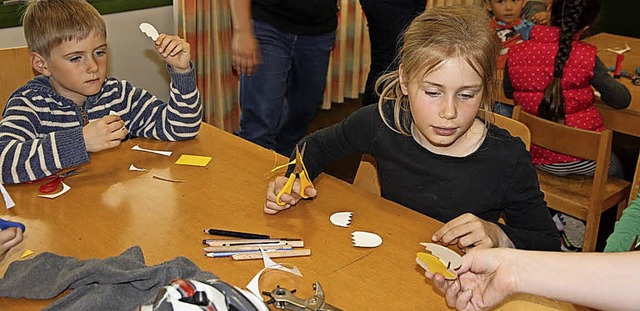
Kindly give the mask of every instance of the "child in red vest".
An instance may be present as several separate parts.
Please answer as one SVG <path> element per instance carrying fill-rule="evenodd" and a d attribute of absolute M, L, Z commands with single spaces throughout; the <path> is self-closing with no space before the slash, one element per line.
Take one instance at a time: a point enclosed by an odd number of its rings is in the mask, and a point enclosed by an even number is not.
<path fill-rule="evenodd" d="M 524 4 L 524 0 L 484 0 L 484 7 L 492 15 L 491 26 L 493 28 L 500 43 L 500 48 L 497 60 L 498 69 L 503 69 L 506 61 L 509 48 L 527 39 L 528 41 L 529 33 L 534 24 L 526 20 L 520 18 L 521 12 Z"/>
<path fill-rule="evenodd" d="M 600 93 L 603 101 L 613 108 L 620 109 L 628 107 L 631 97 L 628 89 L 610 76 L 604 64 L 598 59 L 596 47 L 579 41 L 580 35 L 597 16 L 600 6 L 600 0 L 554 0 L 552 4 L 550 26 L 538 25 L 532 28 L 529 40 L 510 48 L 504 79 L 505 94 L 514 99 L 514 103 L 522 106 L 525 111 L 543 118 L 569 126 L 594 131 L 602 131 L 604 126 L 602 117 L 594 105 L 595 98 L 592 86 Z M 532 162 L 539 168 L 553 174 L 560 175 L 576 174 L 593 175 L 595 171 L 595 162 L 560 154 L 532 145 L 531 150 Z M 610 174 L 622 178 L 624 174 L 620 163 L 616 156 L 611 154 Z"/>

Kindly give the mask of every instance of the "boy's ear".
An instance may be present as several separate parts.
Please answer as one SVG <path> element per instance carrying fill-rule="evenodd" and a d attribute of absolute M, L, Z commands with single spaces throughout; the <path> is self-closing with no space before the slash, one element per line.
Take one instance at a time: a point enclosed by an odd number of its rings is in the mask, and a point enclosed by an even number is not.
<path fill-rule="evenodd" d="M 400 85 L 403 95 L 408 96 L 409 94 L 408 92 L 407 81 L 405 81 L 404 76 L 404 72 L 402 66 L 403 65 L 400 65 L 398 71 L 399 77 L 399 81 Z"/>
<path fill-rule="evenodd" d="M 30 52 L 30 62 L 33 69 L 41 74 L 45 76 L 50 76 L 50 73 L 48 69 L 47 60 L 43 56 L 36 52 Z"/>

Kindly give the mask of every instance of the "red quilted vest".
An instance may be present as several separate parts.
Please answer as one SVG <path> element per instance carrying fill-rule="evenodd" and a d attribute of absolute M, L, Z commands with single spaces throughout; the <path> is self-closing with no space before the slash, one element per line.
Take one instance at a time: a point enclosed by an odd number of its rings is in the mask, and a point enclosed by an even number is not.
<path fill-rule="evenodd" d="M 515 103 L 522 106 L 526 112 L 537 115 L 538 107 L 543 97 L 545 89 L 553 79 L 554 64 L 558 48 L 560 28 L 551 26 L 535 26 L 531 31 L 530 39 L 510 48 L 508 62 L 509 77 L 513 86 Z M 594 106 L 594 95 L 590 83 L 593 76 L 597 47 L 578 41 L 574 41 L 569 57 L 565 65 L 561 82 L 561 87 L 565 103 L 565 124 L 577 128 L 600 131 L 604 129 L 602 117 Z M 533 164 L 547 164 L 577 161 L 581 159 L 557 153 L 532 145 L 531 154 Z"/>

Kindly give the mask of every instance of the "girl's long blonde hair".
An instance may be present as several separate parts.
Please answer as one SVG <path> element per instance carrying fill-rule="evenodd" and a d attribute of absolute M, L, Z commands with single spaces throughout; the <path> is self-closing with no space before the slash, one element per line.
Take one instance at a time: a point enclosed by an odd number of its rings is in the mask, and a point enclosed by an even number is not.
<path fill-rule="evenodd" d="M 483 80 L 483 93 L 481 101 L 481 108 L 490 111 L 498 88 L 496 60 L 498 47 L 495 35 L 490 28 L 489 18 L 485 11 L 479 6 L 445 6 L 429 10 L 416 17 L 410 24 L 403 35 L 403 44 L 399 55 L 403 73 L 403 80 L 408 82 L 414 79 L 422 79 L 435 70 L 444 62 L 453 58 L 463 58 Z M 406 135 L 410 135 L 412 119 L 408 96 L 403 94 L 400 83 L 399 69 L 385 74 L 377 80 L 375 90 L 381 90 L 378 108 L 382 118 L 387 126 L 396 132 Z M 388 120 L 384 109 L 387 104 L 393 105 L 393 124 Z"/>

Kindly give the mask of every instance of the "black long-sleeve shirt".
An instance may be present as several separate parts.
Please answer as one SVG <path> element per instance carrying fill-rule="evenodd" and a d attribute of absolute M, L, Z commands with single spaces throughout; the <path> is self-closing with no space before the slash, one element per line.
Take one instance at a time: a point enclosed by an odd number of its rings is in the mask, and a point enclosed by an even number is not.
<path fill-rule="evenodd" d="M 336 30 L 338 21 L 337 16 L 338 9 L 336 0 L 252 0 L 252 18 L 267 23 L 280 30 L 298 35 L 315 35 L 327 33 Z"/>
<path fill-rule="evenodd" d="M 469 212 L 484 220 L 496 223 L 503 212 L 506 220 L 506 225 L 498 224 L 517 248 L 539 250 L 560 250 L 559 236 L 546 205 L 543 194 L 540 190 L 535 170 L 522 141 L 509 135 L 506 131 L 491 125 L 484 141 L 478 150 L 466 157 L 455 157 L 436 154 L 425 149 L 411 137 L 396 133 L 384 124 L 375 105 L 361 108 L 342 122 L 309 135 L 300 142 L 300 146 L 306 142 L 304 161 L 311 177 L 315 178 L 322 171 L 324 166 L 349 154 L 370 153 L 377 161 L 381 192 L 383 197 L 443 222 L 447 222 L 460 215 Z"/>

